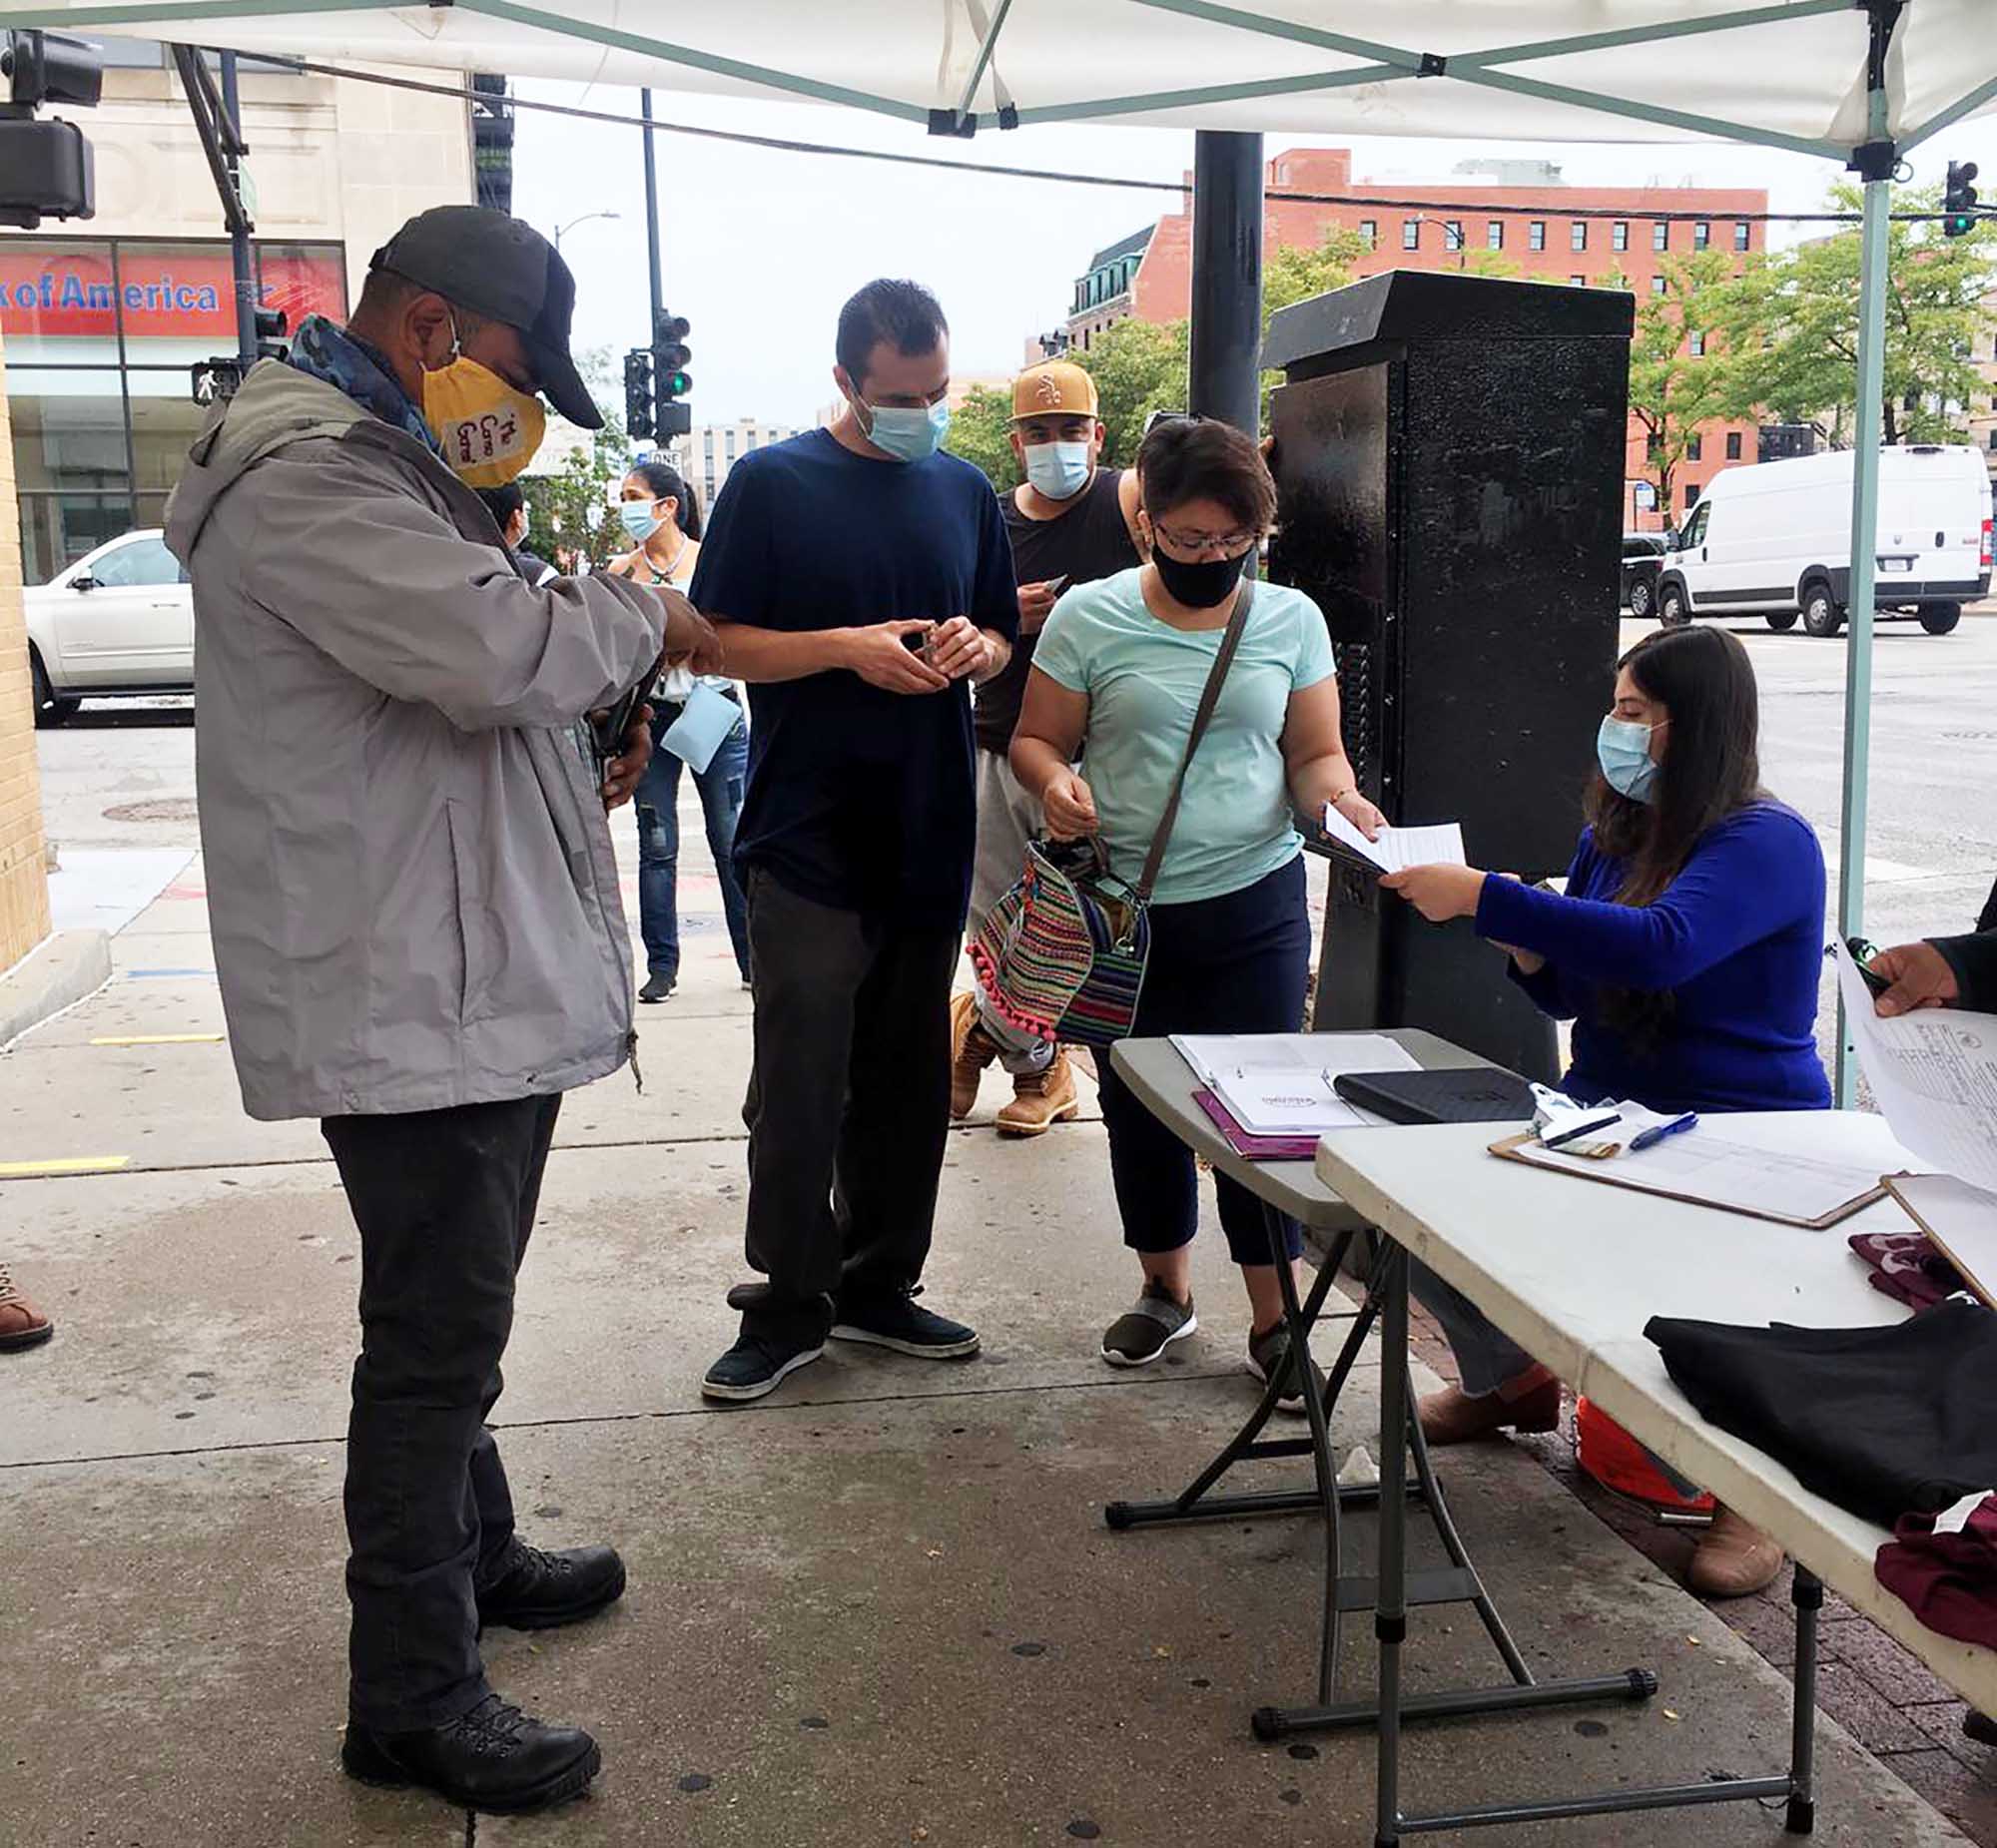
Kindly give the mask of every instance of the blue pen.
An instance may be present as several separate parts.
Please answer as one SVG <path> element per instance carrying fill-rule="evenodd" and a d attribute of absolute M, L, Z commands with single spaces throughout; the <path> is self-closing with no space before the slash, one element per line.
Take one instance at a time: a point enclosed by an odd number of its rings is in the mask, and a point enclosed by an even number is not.
<path fill-rule="evenodd" d="M 1696 1126 L 1699 1120 L 1696 1113 L 1688 1112 L 1670 1121 L 1649 1128 L 1639 1133 L 1630 1143 L 1631 1153 L 1641 1152 L 1654 1146 L 1670 1136 L 1686 1131 Z"/>

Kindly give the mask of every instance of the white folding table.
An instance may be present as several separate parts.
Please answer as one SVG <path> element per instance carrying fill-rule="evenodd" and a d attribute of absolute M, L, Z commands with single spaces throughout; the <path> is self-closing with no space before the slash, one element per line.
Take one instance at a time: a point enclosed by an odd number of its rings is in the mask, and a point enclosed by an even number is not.
<path fill-rule="evenodd" d="M 1806 1834 L 1814 1822 L 1813 1747 L 1816 1616 L 1824 1583 L 1880 1624 L 1983 1712 L 1997 1710 L 1997 1654 L 1932 1633 L 1875 1581 L 1872 1558 L 1888 1534 L 1808 1492 L 1782 1464 L 1705 1423 L 1671 1382 L 1643 1328 L 1657 1314 L 1752 1325 L 1856 1326 L 1895 1323 L 1910 1312 L 1870 1287 L 1845 1241 L 1854 1230 L 1908 1230 L 1905 1214 L 1885 1201 L 1829 1230 L 1812 1231 L 1547 1171 L 1492 1157 L 1490 1124 L 1344 1131 L 1323 1138 L 1315 1166 L 1320 1182 L 1386 1235 L 1379 1276 L 1384 1353 L 1380 1464 L 1385 1482 L 1405 1474 L 1409 1407 L 1404 1370 L 1391 1362 L 1407 1343 L 1409 1257 L 1417 1258 L 1477 1305 L 1497 1326 L 1686 1476 L 1773 1537 L 1796 1561 L 1797 1646 L 1791 1765 L 1787 1775 L 1414 1816 L 1399 1809 L 1399 1732 L 1412 1707 L 1400 1694 L 1407 1583 L 1402 1498 L 1381 1499 L 1377 1832 L 1379 1848 L 1424 1831 L 1772 1795 L 1786 1797 L 1788 1829 Z M 1916 1165 L 1878 1117 L 1842 1111 L 1727 1116 L 1728 1139 L 1892 1172 Z"/>
<path fill-rule="evenodd" d="M 1272 1250 L 1291 1340 L 1303 1352 L 1343 1259 L 1362 1236 L 1375 1246 L 1374 1280 L 1321 1395 L 1306 1395 L 1307 1437 L 1264 1439 L 1283 1376 L 1275 1374 L 1242 1429 L 1177 1497 L 1149 1502 L 1110 1501 L 1103 1510 L 1106 1524 L 1117 1531 L 1199 1521 L 1316 1512 L 1325 1519 L 1324 1602 L 1315 1699 L 1307 1705 L 1260 1705 L 1250 1717 L 1255 1735 L 1267 1741 L 1300 1732 L 1375 1725 L 1381 1712 L 1371 1699 L 1339 1701 L 1339 1648 L 1343 1616 L 1377 1609 L 1383 1580 L 1343 1571 L 1343 1513 L 1377 1508 L 1401 1557 L 1401 1524 L 1411 1501 L 1427 1513 L 1448 1564 L 1400 1575 L 1396 1594 L 1404 1605 L 1470 1604 L 1503 1662 L 1507 1679 L 1480 1687 L 1429 1691 L 1400 1700 L 1391 1717 L 1396 1740 L 1400 1721 L 1645 1700 L 1658 1692 L 1657 1676 L 1642 1667 L 1578 1678 L 1542 1679 L 1534 1674 L 1499 1613 L 1455 1526 L 1419 1432 L 1401 1420 L 1395 1455 L 1413 1457 L 1414 1481 L 1401 1463 L 1383 1464 L 1379 1484 L 1340 1485 L 1329 1433 L 1329 1421 L 1370 1329 L 1393 1299 L 1382 1287 L 1395 1248 L 1372 1233 L 1364 1216 L 1317 1176 L 1311 1161 L 1251 1162 L 1236 1154 L 1194 1099 L 1199 1081 L 1168 1040 L 1121 1041 L 1113 1050 L 1115 1068 L 1138 1098 L 1178 1137 L 1265 1202 L 1299 1219 L 1321 1274 L 1301 1303 L 1271 1226 Z M 1215 1493 L 1236 1466 L 1308 1455 L 1314 1476 L 1310 1489 L 1246 1494 Z M 1486 1061 L 1419 1028 L 1389 1031 L 1425 1068 L 1478 1066 Z M 1389 1332 L 1383 1356 L 1383 1381 L 1404 1409 L 1409 1401 L 1403 1282 L 1399 1341 Z M 1787 1783 L 1764 1780 L 1728 1795 L 1785 1795 Z M 1382 1128 L 1355 1133 L 1392 1139 L 1409 1132 Z M 1713 1801 L 1704 1783 L 1688 1801 Z M 1382 1494 L 1387 1484 L 1401 1484 L 1406 1493 Z"/>

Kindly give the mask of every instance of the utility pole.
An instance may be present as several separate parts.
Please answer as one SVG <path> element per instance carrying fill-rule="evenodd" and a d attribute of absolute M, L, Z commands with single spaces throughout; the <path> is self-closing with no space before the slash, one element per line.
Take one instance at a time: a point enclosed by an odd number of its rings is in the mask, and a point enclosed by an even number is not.
<path fill-rule="evenodd" d="M 230 216 L 233 275 L 238 326 L 240 361 L 245 375 L 259 358 L 258 296 L 247 204 Z M 220 53 L 222 101 L 228 130 L 223 143 L 229 182 L 242 201 L 242 155 L 248 150 L 243 140 L 237 53 L 226 50 Z"/>
<path fill-rule="evenodd" d="M 659 218 L 651 94 L 648 88 L 641 92 L 641 114 L 643 122 L 644 173 L 650 293 L 651 325 L 656 326 L 664 311 L 663 302 Z"/>
<path fill-rule="evenodd" d="M 1192 229 L 1189 408 L 1194 414 L 1221 418 L 1255 437 L 1259 424 L 1264 171 L 1262 138 L 1259 134 L 1202 130 L 1196 133 Z"/>

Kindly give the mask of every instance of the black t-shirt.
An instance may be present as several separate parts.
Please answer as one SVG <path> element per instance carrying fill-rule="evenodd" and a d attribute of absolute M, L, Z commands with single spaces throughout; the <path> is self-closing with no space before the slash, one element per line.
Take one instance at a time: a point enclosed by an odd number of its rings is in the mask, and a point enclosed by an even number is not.
<path fill-rule="evenodd" d="M 1141 563 L 1122 512 L 1120 496 L 1121 471 L 1098 469 L 1088 485 L 1058 518 L 1034 521 L 1018 511 L 1013 494 L 1003 496 L 1000 508 L 1011 543 L 1016 583 L 1021 585 L 1068 577 L 1077 585 L 1108 577 Z M 1038 633 L 1018 636 L 1006 671 L 978 689 L 975 721 L 978 746 L 994 755 L 1007 752 L 1019 715 Z"/>
<path fill-rule="evenodd" d="M 1016 630 L 1016 587 L 999 504 L 984 474 L 948 453 L 912 463 L 861 457 L 819 429 L 748 455 L 732 469 L 713 509 L 689 595 L 713 619 L 792 633 L 966 615 L 979 627 L 1010 638 Z M 843 670 L 751 687 L 751 749 L 735 852 L 737 869 L 761 868 L 807 901 L 925 928 L 961 929 L 968 904 L 977 823 L 969 682 L 929 696 L 890 694 Z"/>

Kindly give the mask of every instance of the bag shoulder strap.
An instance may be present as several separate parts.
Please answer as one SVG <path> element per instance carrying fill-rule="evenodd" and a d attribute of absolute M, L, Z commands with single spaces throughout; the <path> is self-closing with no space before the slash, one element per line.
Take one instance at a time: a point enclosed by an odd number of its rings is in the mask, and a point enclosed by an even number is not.
<path fill-rule="evenodd" d="M 1255 596 L 1256 580 L 1246 576 L 1205 684 L 1173 786 L 1133 895 L 1139 907 L 1147 903 L 1160 873 L 1181 803 L 1183 788 L 1192 761 L 1215 712 L 1232 661 L 1246 627 Z"/>

